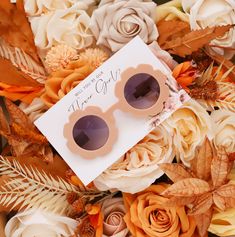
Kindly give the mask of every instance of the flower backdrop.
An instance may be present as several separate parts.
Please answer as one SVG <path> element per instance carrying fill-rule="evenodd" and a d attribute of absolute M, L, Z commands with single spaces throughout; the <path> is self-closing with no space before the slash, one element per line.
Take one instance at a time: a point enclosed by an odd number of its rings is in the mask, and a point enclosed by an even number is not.
<path fill-rule="evenodd" d="M 170 1 L 132 0 L 17 0 L 15 4 L 7 0 L 0 0 L 0 94 L 1 98 L 0 119 L 1 150 L 0 163 L 0 237 L 78 237 L 128 237 L 158 237 L 235 236 L 235 170 L 233 165 L 235 158 L 235 68 L 234 64 L 235 46 L 235 0 L 174 0 Z M 33 122 L 53 106 L 96 69 L 138 34 L 154 53 L 168 69 L 179 84 L 192 98 L 178 109 L 167 119 L 121 157 L 90 184 L 85 187 L 78 178 L 35 126 Z M 174 93 L 166 106 L 171 110 L 175 99 L 183 95 Z"/>

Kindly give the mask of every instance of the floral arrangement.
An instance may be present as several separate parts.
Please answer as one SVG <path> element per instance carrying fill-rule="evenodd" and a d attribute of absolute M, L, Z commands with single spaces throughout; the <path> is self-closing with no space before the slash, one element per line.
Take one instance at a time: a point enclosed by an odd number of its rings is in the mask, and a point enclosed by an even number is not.
<path fill-rule="evenodd" d="M 72 237 L 128 237 L 158 237 L 235 236 L 235 171 L 233 164 L 235 157 L 235 68 L 234 64 L 235 46 L 235 0 L 173 0 L 163 4 L 149 0 L 17 0 L 15 4 L 7 0 L 0 0 L 0 95 L 2 99 L 0 113 L 1 154 L 0 161 L 0 237 L 28 237 L 39 236 Z M 111 56 L 138 34 L 159 59 L 172 70 L 172 74 L 176 80 L 192 98 L 118 160 L 90 184 L 85 187 L 78 178 L 51 146 L 47 140 L 36 128 L 33 123 L 37 119 Z"/>

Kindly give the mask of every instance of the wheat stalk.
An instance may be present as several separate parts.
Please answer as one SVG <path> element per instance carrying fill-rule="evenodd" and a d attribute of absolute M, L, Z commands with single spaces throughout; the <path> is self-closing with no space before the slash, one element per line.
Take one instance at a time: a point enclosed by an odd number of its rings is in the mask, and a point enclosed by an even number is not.
<path fill-rule="evenodd" d="M 46 73 L 44 68 L 36 62 L 28 55 L 22 50 L 18 48 L 12 47 L 6 43 L 3 39 L 0 39 L 0 57 L 10 60 L 14 66 L 18 68 L 25 73 L 40 83 L 45 83 L 46 77 Z"/>

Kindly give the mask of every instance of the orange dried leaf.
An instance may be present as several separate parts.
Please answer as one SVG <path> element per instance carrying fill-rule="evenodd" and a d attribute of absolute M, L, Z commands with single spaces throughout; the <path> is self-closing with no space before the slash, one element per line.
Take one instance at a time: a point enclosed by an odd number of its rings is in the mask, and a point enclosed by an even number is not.
<path fill-rule="evenodd" d="M 164 204 L 171 207 L 179 206 L 183 206 L 188 205 L 192 203 L 196 200 L 196 197 L 172 197 Z"/>
<path fill-rule="evenodd" d="M 184 36 L 173 39 L 170 41 L 165 43 L 162 47 L 164 49 L 169 51 L 170 53 L 178 55 L 182 57 L 185 57 L 186 55 L 190 55 L 194 52 L 201 48 L 215 38 L 223 36 L 229 29 L 233 27 L 233 25 L 228 25 L 224 26 L 221 26 L 209 28 L 202 29 L 194 31 L 192 31 Z"/>
<path fill-rule="evenodd" d="M 217 154 L 212 161 L 211 168 L 211 174 L 214 187 L 218 187 L 224 184 L 227 178 L 230 162 L 227 154 L 225 150 L 225 148 L 221 147 L 217 150 Z"/>
<path fill-rule="evenodd" d="M 211 165 L 213 157 L 213 152 L 212 147 L 208 138 L 206 138 L 202 146 L 198 148 L 196 152 L 196 156 L 191 162 L 191 168 L 193 172 L 196 176 L 198 178 L 207 181 L 210 179 L 211 173 Z"/>
<path fill-rule="evenodd" d="M 209 227 L 209 225 L 210 225 L 213 213 L 213 209 L 211 207 L 208 211 L 203 214 L 199 215 L 195 215 L 194 217 L 197 227 L 198 231 L 200 236 L 205 236 Z"/>
<path fill-rule="evenodd" d="M 231 152 L 228 156 L 230 161 L 231 162 L 235 161 L 235 152 L 234 152 L 232 154 Z"/>
<path fill-rule="evenodd" d="M 210 191 L 210 187 L 208 183 L 205 181 L 200 179 L 194 178 L 188 178 L 181 180 L 172 185 L 163 192 L 163 195 L 169 196 L 184 197 L 193 197 L 196 195 L 200 195 Z"/>
<path fill-rule="evenodd" d="M 189 214 L 192 215 L 198 215 L 202 214 L 206 212 L 210 209 L 213 204 L 213 202 L 212 193 L 208 192 L 210 193 L 206 193 L 197 198 L 197 200 L 193 203 L 193 207 L 190 212 Z"/>
<path fill-rule="evenodd" d="M 165 163 L 163 164 L 159 164 L 160 169 L 171 179 L 174 183 L 186 178 L 192 178 L 193 176 L 193 175 L 189 170 L 188 172 L 187 168 L 180 164 L 172 163 L 173 164 Z"/>
<path fill-rule="evenodd" d="M 190 27 L 188 23 L 183 21 L 177 20 L 172 20 L 168 21 L 162 20 L 157 25 L 159 34 L 158 43 L 160 46 L 164 45 L 166 41 L 176 37 L 176 34 L 178 37 L 180 33 L 183 36 L 186 32 L 190 32 Z"/>
<path fill-rule="evenodd" d="M 34 125 L 25 113 L 16 105 L 9 100 L 7 99 L 5 99 L 5 104 L 10 117 L 10 121 L 13 123 L 19 124 L 21 126 L 25 128 L 27 128 L 31 130 L 35 130 L 37 128 Z"/>
<path fill-rule="evenodd" d="M 228 185 L 224 185 L 217 189 L 214 193 L 213 198 L 215 201 L 216 206 L 223 210 L 227 208 L 235 208 L 235 185 L 233 184 L 226 184 Z"/>
<path fill-rule="evenodd" d="M 1 107 L 0 108 L 0 131 L 1 131 L 5 134 L 10 134 L 10 129 L 7 121 L 3 111 Z"/>

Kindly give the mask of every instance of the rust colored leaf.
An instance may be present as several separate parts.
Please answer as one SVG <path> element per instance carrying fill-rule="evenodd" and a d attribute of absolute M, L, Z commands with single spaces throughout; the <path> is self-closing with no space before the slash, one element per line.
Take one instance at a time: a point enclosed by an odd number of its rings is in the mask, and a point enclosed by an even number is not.
<path fill-rule="evenodd" d="M 213 197 L 214 201 L 217 206 L 218 207 L 223 210 L 227 208 L 235 208 L 235 185 L 233 184 L 226 184 L 228 185 L 224 185 L 219 188 L 214 192 Z"/>
<path fill-rule="evenodd" d="M 17 106 L 9 100 L 7 99 L 5 99 L 5 104 L 10 117 L 11 123 L 15 123 L 21 125 L 23 128 L 27 128 L 31 130 L 35 130 L 37 128 L 34 125 L 25 113 Z"/>
<path fill-rule="evenodd" d="M 193 197 L 196 195 L 200 195 L 210 191 L 210 187 L 208 183 L 205 181 L 200 179 L 194 178 L 188 178 L 181 180 L 172 185 L 163 192 L 163 195 L 169 196 L 184 197 Z"/>
<path fill-rule="evenodd" d="M 192 161 L 191 164 L 191 168 L 193 172 L 196 176 L 198 178 L 207 181 L 210 179 L 211 173 L 211 165 L 213 157 L 213 152 L 212 147 L 208 138 L 206 138 L 202 146 L 197 149 L 196 156 Z"/>
<path fill-rule="evenodd" d="M 197 200 L 193 203 L 193 207 L 189 213 L 191 215 L 200 215 L 208 211 L 211 207 L 213 203 L 213 200 L 212 193 L 208 192 L 210 193 L 206 193 L 197 198 Z"/>
<path fill-rule="evenodd" d="M 165 204 L 165 205 L 173 207 L 174 206 L 183 206 L 188 205 L 194 202 L 195 202 L 196 198 L 197 197 L 171 197 Z"/>
<path fill-rule="evenodd" d="M 5 134 L 9 134 L 10 133 L 10 129 L 8 123 L 6 119 L 3 111 L 1 107 L 0 108 L 0 131 Z"/>
<path fill-rule="evenodd" d="M 32 57 L 37 61 L 39 61 L 39 59 L 37 55 L 37 50 L 34 44 L 34 37 L 29 23 L 25 14 L 24 9 L 21 8 L 16 6 L 15 4 L 11 4 L 9 0 L 1 0 L 0 3 L 0 36 L 5 40 L 12 46 L 20 48 Z"/>
<path fill-rule="evenodd" d="M 212 161 L 211 170 L 211 174 L 214 187 L 218 187 L 224 184 L 227 178 L 229 167 L 230 162 L 227 154 L 224 148 L 222 147 L 221 147 L 217 150 L 217 154 Z"/>
<path fill-rule="evenodd" d="M 215 38 L 223 36 L 233 25 L 227 25 L 225 26 L 221 26 L 209 28 L 202 29 L 200 30 L 192 31 L 184 36 L 185 37 L 179 37 L 170 41 L 165 43 L 162 47 L 164 49 L 169 51 L 170 53 L 178 55 L 182 57 L 185 57 L 186 55 L 190 55 L 194 52 L 201 48 Z"/>
<path fill-rule="evenodd" d="M 231 162 L 235 161 L 235 152 L 234 152 L 232 154 L 231 152 L 228 156 L 230 161 Z"/>
<path fill-rule="evenodd" d="M 192 172 L 191 172 L 184 166 L 180 164 L 172 163 L 165 163 L 163 164 L 159 164 L 160 169 L 171 179 L 174 183 L 186 178 L 192 178 L 193 176 Z"/>
<path fill-rule="evenodd" d="M 211 207 L 206 213 L 199 215 L 194 216 L 195 221 L 197 226 L 198 231 L 200 236 L 205 236 L 209 227 L 209 225 L 210 225 L 213 213 L 213 209 Z"/>
<path fill-rule="evenodd" d="M 183 21 L 177 20 L 172 20 L 168 21 L 162 20 L 157 24 L 159 35 L 158 42 L 160 46 L 164 45 L 166 42 L 167 41 L 171 40 L 174 38 L 182 36 L 189 32 L 190 32 L 190 27 L 188 23 Z"/>

